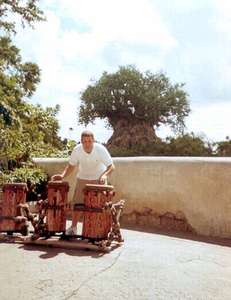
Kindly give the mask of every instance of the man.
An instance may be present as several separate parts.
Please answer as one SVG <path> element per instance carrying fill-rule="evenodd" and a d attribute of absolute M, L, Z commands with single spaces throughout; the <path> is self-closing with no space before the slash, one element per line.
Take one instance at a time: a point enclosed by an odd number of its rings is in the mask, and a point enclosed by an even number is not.
<path fill-rule="evenodd" d="M 93 133 L 90 131 L 83 131 L 81 135 L 81 144 L 77 145 L 73 150 L 68 164 L 64 170 L 62 174 L 59 174 L 52 176 L 52 180 L 63 180 L 67 176 L 71 174 L 77 164 L 79 167 L 77 177 L 76 188 L 74 194 L 73 200 L 73 204 L 80 204 L 84 203 L 84 197 L 83 190 L 86 184 L 102 184 L 106 183 L 107 179 L 107 175 L 113 171 L 114 167 L 112 159 L 109 153 L 106 148 L 102 145 L 95 142 Z M 72 211 L 72 226 L 68 228 L 66 233 L 70 235 L 77 234 L 77 230 L 76 226 L 79 218 L 79 213 Z"/>

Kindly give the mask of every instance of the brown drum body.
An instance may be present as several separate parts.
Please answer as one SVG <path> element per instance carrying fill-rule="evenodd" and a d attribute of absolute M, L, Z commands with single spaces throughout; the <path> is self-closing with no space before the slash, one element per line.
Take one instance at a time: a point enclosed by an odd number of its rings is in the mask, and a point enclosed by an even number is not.
<path fill-rule="evenodd" d="M 22 216 L 19 204 L 25 204 L 26 200 L 27 186 L 25 183 L 8 183 L 10 184 L 5 184 L 3 187 L 3 197 L 0 218 L 0 231 L 11 232 L 16 232 L 21 231 L 22 227 L 25 223 L 27 220 L 26 218 Z"/>
<path fill-rule="evenodd" d="M 84 195 L 84 202 L 86 210 L 83 217 L 83 229 L 82 233 L 83 237 L 97 239 L 107 239 L 108 235 L 111 230 L 112 224 L 112 217 L 110 211 L 104 209 L 105 205 L 111 200 L 114 194 L 112 186 L 87 184 L 85 188 Z"/>
<path fill-rule="evenodd" d="M 68 194 L 69 186 L 67 182 L 52 181 L 48 183 L 48 201 L 47 212 L 46 216 L 47 230 L 50 232 L 65 232 L 66 228 L 66 211 L 68 200 Z"/>

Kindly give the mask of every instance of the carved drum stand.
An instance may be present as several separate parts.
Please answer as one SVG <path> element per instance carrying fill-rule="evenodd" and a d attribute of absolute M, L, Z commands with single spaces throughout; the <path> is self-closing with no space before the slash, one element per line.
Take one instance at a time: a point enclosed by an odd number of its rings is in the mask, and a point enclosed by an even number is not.
<path fill-rule="evenodd" d="M 1 213 L 0 218 L 0 232 L 6 232 L 10 235 L 15 232 L 19 232 L 24 235 L 28 235 L 28 224 L 27 219 L 24 215 L 21 206 L 25 204 L 26 202 L 27 185 L 24 183 L 10 183 L 3 186 L 3 197 Z"/>

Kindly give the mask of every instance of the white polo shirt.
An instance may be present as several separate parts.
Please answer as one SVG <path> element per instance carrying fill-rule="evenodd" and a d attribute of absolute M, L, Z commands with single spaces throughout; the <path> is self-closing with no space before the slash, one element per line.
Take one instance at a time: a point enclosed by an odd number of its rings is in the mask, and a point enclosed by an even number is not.
<path fill-rule="evenodd" d="M 69 164 L 74 165 L 78 165 L 79 169 L 77 174 L 77 178 L 91 180 L 95 180 L 99 179 L 100 175 L 107 169 L 107 167 L 113 163 L 110 155 L 106 148 L 102 145 L 94 142 L 93 147 L 93 148 L 90 154 L 84 151 L 82 144 L 77 145 L 73 150 L 71 155 L 70 157 Z"/>

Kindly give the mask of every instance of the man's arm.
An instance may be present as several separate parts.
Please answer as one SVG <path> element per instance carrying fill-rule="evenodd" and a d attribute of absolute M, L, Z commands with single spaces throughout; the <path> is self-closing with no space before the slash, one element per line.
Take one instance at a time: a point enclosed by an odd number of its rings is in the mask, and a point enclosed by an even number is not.
<path fill-rule="evenodd" d="M 72 173 L 75 168 L 75 166 L 70 164 L 68 164 L 65 168 L 62 174 L 59 174 L 53 175 L 51 179 L 54 181 L 58 180 L 62 180 L 61 181 L 66 177 Z"/>
<path fill-rule="evenodd" d="M 114 164 L 110 164 L 112 165 L 109 165 L 105 171 L 101 174 L 99 178 L 99 182 L 100 184 L 104 184 L 106 180 L 108 174 L 109 175 L 115 168 Z"/>

